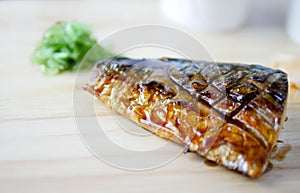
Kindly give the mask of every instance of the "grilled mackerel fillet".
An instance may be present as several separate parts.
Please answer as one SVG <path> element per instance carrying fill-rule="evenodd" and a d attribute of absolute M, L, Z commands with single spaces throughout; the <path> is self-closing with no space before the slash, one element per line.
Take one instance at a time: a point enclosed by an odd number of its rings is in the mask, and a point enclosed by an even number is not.
<path fill-rule="evenodd" d="M 157 60 L 118 58 L 110 58 L 97 63 L 92 72 L 92 79 L 84 88 L 94 95 L 104 103 L 126 117 L 159 136 L 186 146 L 191 151 L 195 152 L 204 157 L 228 168 L 254 178 L 261 176 L 267 167 L 272 149 L 276 142 L 284 121 L 286 108 L 288 87 L 287 74 L 279 70 L 274 70 L 258 65 L 247 65 L 184 60 L 164 58 Z"/>

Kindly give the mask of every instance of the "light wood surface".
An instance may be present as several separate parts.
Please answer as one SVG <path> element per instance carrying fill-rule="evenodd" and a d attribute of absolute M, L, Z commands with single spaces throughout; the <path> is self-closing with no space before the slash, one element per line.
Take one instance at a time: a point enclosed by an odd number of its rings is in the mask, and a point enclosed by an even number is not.
<path fill-rule="evenodd" d="M 260 63 L 271 66 L 271 58 L 278 53 L 299 53 L 300 48 L 289 40 L 283 28 L 275 25 L 259 26 L 252 25 L 232 33 L 206 33 L 194 31 L 168 22 L 160 14 L 158 1 L 74 1 L 0 1 L 0 68 L 0 87 L 1 91 L 0 100 L 0 192 L 7 193 L 39 193 L 54 192 L 58 193 L 123 192 L 268 192 L 299 192 L 300 184 L 300 105 L 289 105 L 288 110 L 289 119 L 280 137 L 284 142 L 283 150 L 290 145 L 291 149 L 283 161 L 273 160 L 274 168 L 259 179 L 253 180 L 220 167 L 209 167 L 205 165 L 203 159 L 192 153 L 182 155 L 163 167 L 149 171 L 135 172 L 117 169 L 106 164 L 98 159 L 89 151 L 82 141 L 75 127 L 72 102 L 75 74 L 67 73 L 53 77 L 48 77 L 41 74 L 38 67 L 30 64 L 29 59 L 35 44 L 41 37 L 43 31 L 57 20 L 79 20 L 94 25 L 94 30 L 99 39 L 106 37 L 113 32 L 126 27 L 143 24 L 163 24 L 182 29 L 198 39 L 208 50 L 215 59 L 221 61 Z M 109 110 L 101 104 L 97 104 L 99 117 L 108 120 L 113 117 Z M 131 161 L 135 158 L 117 155 L 112 151 L 110 155 Z"/>

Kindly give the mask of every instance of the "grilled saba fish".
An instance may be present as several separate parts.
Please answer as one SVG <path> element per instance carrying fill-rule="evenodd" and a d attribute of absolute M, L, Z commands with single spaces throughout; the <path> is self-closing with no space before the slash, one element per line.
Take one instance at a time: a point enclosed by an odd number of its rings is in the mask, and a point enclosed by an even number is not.
<path fill-rule="evenodd" d="M 158 60 L 118 58 L 109 58 L 97 63 L 92 72 L 92 79 L 84 88 L 95 96 L 108 106 L 150 131 L 159 136 L 187 146 L 189 150 L 195 152 L 204 157 L 228 168 L 254 178 L 261 176 L 267 167 L 272 149 L 276 143 L 280 131 L 285 120 L 288 86 L 287 76 L 284 72 L 267 68 L 259 65 L 247 65 L 209 62 L 164 58 Z"/>

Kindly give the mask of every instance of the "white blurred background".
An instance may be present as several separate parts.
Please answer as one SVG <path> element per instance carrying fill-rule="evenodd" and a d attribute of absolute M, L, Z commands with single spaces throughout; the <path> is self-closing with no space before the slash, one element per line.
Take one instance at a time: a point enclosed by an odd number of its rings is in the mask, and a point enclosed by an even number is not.
<path fill-rule="evenodd" d="M 25 46 L 20 54 L 28 56 L 34 47 L 34 43 L 40 39 L 43 31 L 54 23 L 59 20 L 78 20 L 91 25 L 94 27 L 94 31 L 100 40 L 108 36 L 115 31 L 136 25 L 155 24 L 171 26 L 184 31 L 190 34 L 196 38 L 206 47 L 216 60 L 234 61 L 269 64 L 274 55 L 285 53 L 292 54 L 299 54 L 299 46 L 287 34 L 287 24 L 290 7 L 293 1 L 285 0 L 231 0 L 227 1 L 221 0 L 185 0 L 187 1 L 149 0 L 142 1 L 136 0 L 88 0 L 38 1 L 13 1 L 0 1 L 0 40 L 5 47 L 2 54 L 9 54 L 6 52 L 19 52 L 15 49 L 9 49 L 14 41 L 27 43 L 20 45 Z M 199 16 L 213 25 L 216 20 L 212 19 L 214 17 L 213 13 L 207 11 L 197 12 L 197 6 L 201 8 L 205 7 L 207 2 L 210 2 L 210 6 L 216 4 L 210 9 L 221 10 L 219 15 L 227 12 L 232 16 L 223 21 L 217 21 L 222 25 L 226 26 L 233 20 L 242 20 L 240 24 L 225 30 L 221 29 L 211 29 L 200 22 Z M 177 13 L 177 18 L 184 17 L 184 13 L 190 11 L 183 8 L 187 5 L 194 8 L 194 17 L 191 13 L 186 21 L 182 22 L 167 14 L 177 4 L 182 3 L 182 10 Z M 244 1 L 248 2 L 245 8 L 244 19 L 234 17 L 240 5 L 231 6 L 229 2 L 241 2 Z M 163 6 L 167 2 L 173 4 L 173 6 Z"/>

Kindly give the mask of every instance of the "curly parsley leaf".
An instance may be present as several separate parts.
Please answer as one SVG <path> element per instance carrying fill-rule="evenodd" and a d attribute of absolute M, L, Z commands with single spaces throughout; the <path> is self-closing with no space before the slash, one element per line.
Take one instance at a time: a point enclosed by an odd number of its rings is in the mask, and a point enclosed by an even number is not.
<path fill-rule="evenodd" d="M 90 27 L 81 23 L 76 21 L 70 22 L 58 22 L 49 28 L 44 34 L 42 40 L 38 45 L 33 54 L 31 59 L 33 63 L 40 64 L 42 71 L 46 74 L 58 74 L 65 71 L 75 71 L 78 69 L 83 58 L 90 49 L 97 44 L 96 39 L 92 36 L 92 32 Z M 111 56 L 111 53 L 102 48 L 101 55 L 104 57 Z"/>

